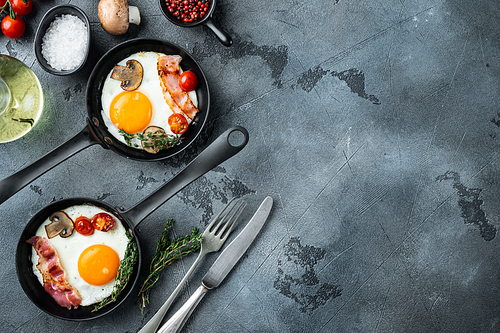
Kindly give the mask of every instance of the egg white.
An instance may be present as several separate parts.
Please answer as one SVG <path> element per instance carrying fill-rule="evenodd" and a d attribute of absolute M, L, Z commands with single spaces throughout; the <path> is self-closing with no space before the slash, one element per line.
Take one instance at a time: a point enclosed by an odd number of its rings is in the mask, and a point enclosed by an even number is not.
<path fill-rule="evenodd" d="M 174 113 L 165 101 L 158 74 L 157 65 L 157 58 L 165 54 L 161 53 L 148 51 L 149 52 L 140 52 L 133 54 L 117 63 L 117 65 L 125 66 L 128 60 L 137 60 L 143 66 L 143 78 L 141 84 L 136 90 L 141 92 L 148 97 L 151 102 L 153 108 L 151 121 L 147 126 L 157 126 L 163 128 L 166 134 L 174 135 L 170 129 L 168 122 L 168 117 Z M 118 128 L 112 123 L 109 113 L 112 101 L 115 96 L 124 91 L 120 86 L 121 82 L 110 77 L 113 70 L 111 69 L 103 85 L 101 97 L 102 108 L 101 113 L 104 123 L 110 134 L 121 142 L 126 143 L 125 139 L 119 132 Z M 195 91 L 190 91 L 188 95 L 195 106 L 198 106 L 197 96 Z M 132 143 L 138 145 L 137 149 L 143 149 L 139 140 L 133 138 Z M 192 121 L 187 117 L 189 125 Z"/>
<path fill-rule="evenodd" d="M 115 226 L 107 232 L 95 230 L 93 235 L 88 236 L 84 236 L 80 234 L 75 230 L 71 236 L 64 238 L 57 236 L 49 240 L 45 230 L 45 225 L 50 224 L 49 217 L 38 229 L 35 235 L 44 237 L 48 240 L 56 250 L 62 266 L 67 274 L 69 283 L 78 290 L 82 299 L 81 305 L 86 306 L 100 301 L 111 294 L 113 287 L 114 281 L 102 286 L 94 286 L 89 284 L 82 279 L 78 272 L 78 260 L 82 252 L 88 247 L 95 244 L 104 244 L 115 250 L 121 260 L 123 260 L 128 241 L 125 229 L 118 218 L 112 214 L 98 207 L 90 205 L 77 205 L 63 209 L 73 221 L 80 216 L 85 216 L 91 219 L 96 213 L 105 212 L 114 217 L 115 221 Z M 33 270 L 43 286 L 43 280 L 42 275 L 36 267 L 38 263 L 38 256 L 35 250 L 32 248 L 32 256 Z"/>

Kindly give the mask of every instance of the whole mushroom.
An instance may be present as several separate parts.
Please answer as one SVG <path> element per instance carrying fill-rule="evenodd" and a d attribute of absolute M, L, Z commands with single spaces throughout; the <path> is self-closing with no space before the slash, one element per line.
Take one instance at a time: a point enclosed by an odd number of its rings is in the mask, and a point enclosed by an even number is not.
<path fill-rule="evenodd" d="M 101 0 L 98 5 L 98 14 L 100 23 L 104 30 L 110 34 L 115 35 L 121 35 L 127 32 L 130 22 L 139 25 L 141 20 L 139 10 L 137 7 L 128 5 L 127 0 Z"/>

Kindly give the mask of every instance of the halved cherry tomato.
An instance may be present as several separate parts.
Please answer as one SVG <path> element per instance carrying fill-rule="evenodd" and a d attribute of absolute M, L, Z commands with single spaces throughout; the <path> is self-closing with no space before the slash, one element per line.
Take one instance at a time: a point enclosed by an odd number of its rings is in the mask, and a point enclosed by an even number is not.
<path fill-rule="evenodd" d="M 1 23 L 1 29 L 4 34 L 8 37 L 14 39 L 18 38 L 22 36 L 25 30 L 25 25 L 24 21 L 20 16 L 16 16 L 16 17 L 17 18 L 13 19 L 8 15 L 3 18 L 3 19 Z"/>
<path fill-rule="evenodd" d="M 175 113 L 168 117 L 168 123 L 172 132 L 175 134 L 182 134 L 187 131 L 188 126 L 188 122 L 187 120 L 182 114 L 178 113 Z"/>
<path fill-rule="evenodd" d="M 14 11 L 18 15 L 24 16 L 30 13 L 32 9 L 33 5 L 33 4 L 32 0 L 10 0 L 10 2 Z"/>
<path fill-rule="evenodd" d="M 110 215 L 106 213 L 102 212 L 96 214 L 92 217 L 91 222 L 94 228 L 97 230 L 105 232 L 109 231 L 114 226 L 115 222 L 114 218 Z"/>
<path fill-rule="evenodd" d="M 195 73 L 191 71 L 184 71 L 180 76 L 179 81 L 179 85 L 182 90 L 187 91 L 191 91 L 195 89 L 198 83 L 198 81 L 197 77 Z"/>
<path fill-rule="evenodd" d="M 89 236 L 93 234 L 95 229 L 90 220 L 90 219 L 84 216 L 80 216 L 75 219 L 74 225 L 75 223 L 75 229 L 76 231 L 84 236 Z"/>

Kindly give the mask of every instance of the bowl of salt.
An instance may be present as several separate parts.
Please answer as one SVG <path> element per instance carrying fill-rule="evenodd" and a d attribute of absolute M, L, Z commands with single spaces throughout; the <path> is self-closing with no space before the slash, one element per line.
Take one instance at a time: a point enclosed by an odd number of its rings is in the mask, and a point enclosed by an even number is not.
<path fill-rule="evenodd" d="M 73 5 L 62 5 L 51 8 L 44 16 L 39 24 L 35 38 L 34 48 L 37 60 L 42 68 L 49 73 L 56 75 L 68 75 L 76 72 L 84 66 L 88 56 L 90 45 L 90 24 L 87 15 L 79 8 Z"/>

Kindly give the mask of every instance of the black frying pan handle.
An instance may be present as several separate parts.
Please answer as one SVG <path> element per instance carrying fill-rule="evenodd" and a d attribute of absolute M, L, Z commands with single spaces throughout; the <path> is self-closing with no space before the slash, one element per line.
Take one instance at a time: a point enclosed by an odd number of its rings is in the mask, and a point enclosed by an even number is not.
<path fill-rule="evenodd" d="M 223 45 L 228 47 L 232 45 L 232 40 L 231 36 L 216 24 L 211 17 L 209 17 L 202 23 L 204 24 L 212 31 Z"/>
<path fill-rule="evenodd" d="M 34 180 L 60 163 L 83 149 L 100 142 L 93 134 L 93 133 L 89 123 L 83 130 L 61 145 L 26 167 L 0 181 L 0 205 L 17 192 Z"/>
<path fill-rule="evenodd" d="M 220 164 L 236 154 L 244 148 L 248 142 L 249 136 L 246 129 L 240 126 L 236 126 L 229 129 L 222 134 L 190 163 L 176 175 L 150 195 L 133 207 L 127 211 L 122 213 L 134 227 L 165 202 L 186 186 Z M 231 135 L 237 132 L 243 134 L 243 138 L 241 138 L 237 144 L 231 142 Z"/>

